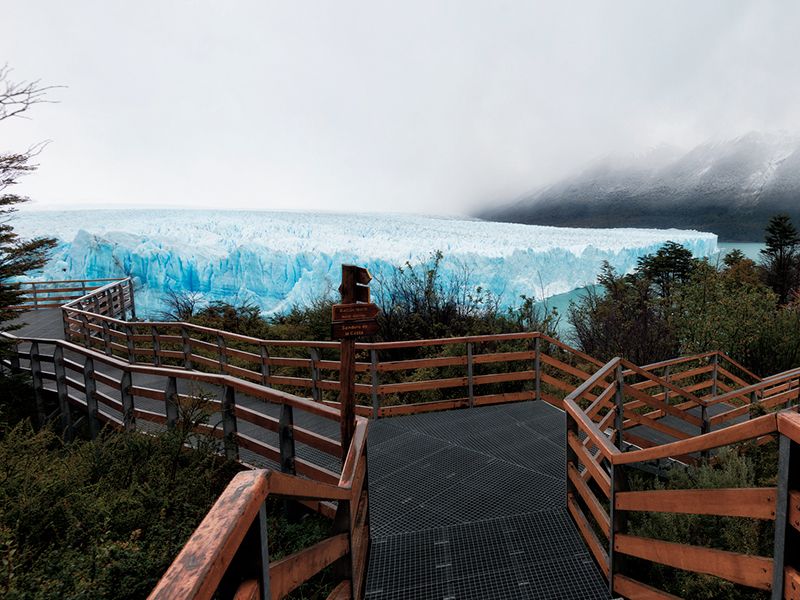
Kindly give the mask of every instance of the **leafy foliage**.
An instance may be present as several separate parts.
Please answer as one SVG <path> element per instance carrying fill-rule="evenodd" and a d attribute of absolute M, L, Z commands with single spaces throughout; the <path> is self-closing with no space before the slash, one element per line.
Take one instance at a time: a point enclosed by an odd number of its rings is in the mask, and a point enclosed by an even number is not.
<path fill-rule="evenodd" d="M 633 274 L 619 276 L 606 263 L 598 278 L 600 291 L 589 291 L 569 308 L 569 319 L 574 327 L 576 341 L 583 351 L 605 360 L 619 355 L 641 364 L 714 350 L 721 350 L 756 373 L 767 375 L 800 366 L 800 301 L 782 302 L 780 296 L 763 282 L 768 279 L 765 269 L 738 252 L 729 253 L 717 266 L 690 258 L 688 250 L 670 242 L 655 254 L 643 257 Z"/>
<path fill-rule="evenodd" d="M 7 598 L 145 598 L 238 467 L 207 450 L 186 451 L 180 433 L 151 436 L 134 433 L 106 433 L 94 442 L 77 441 L 67 445 L 48 429 L 35 433 L 26 421 L 9 430 L 0 443 L 0 552 L 4 568 L 0 572 L 0 594 Z"/>

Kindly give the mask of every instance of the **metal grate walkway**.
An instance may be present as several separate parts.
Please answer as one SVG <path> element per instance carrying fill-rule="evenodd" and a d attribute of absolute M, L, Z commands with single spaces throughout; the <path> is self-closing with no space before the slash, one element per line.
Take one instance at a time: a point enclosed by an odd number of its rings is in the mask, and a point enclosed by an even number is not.
<path fill-rule="evenodd" d="M 584 600 L 609 599 L 608 588 L 565 510 L 564 413 L 543 402 L 521 403 L 385 419 L 370 423 L 369 455 L 371 522 L 373 539 L 366 594 L 370 600 L 567 599 Z"/>

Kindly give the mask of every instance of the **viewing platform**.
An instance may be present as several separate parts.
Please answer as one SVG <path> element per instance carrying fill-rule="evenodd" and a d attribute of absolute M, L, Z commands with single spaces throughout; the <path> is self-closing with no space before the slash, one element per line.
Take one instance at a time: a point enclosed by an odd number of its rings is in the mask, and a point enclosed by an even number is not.
<path fill-rule="evenodd" d="M 609 599 L 608 587 L 565 508 L 565 413 L 544 402 L 523 402 L 382 419 L 372 422 L 368 439 L 372 541 L 365 596 L 369 600 L 526 599 L 578 600 Z M 27 324 L 15 333 L 22 337 L 63 338 L 62 310 L 49 308 L 23 313 L 18 320 Z M 336 437 L 338 429 L 325 420 L 297 412 L 294 417 L 315 432 Z M 236 401 L 277 417 L 277 408 L 240 395 Z M 276 469 L 278 463 L 249 455 L 256 465 Z M 297 455 L 319 460 L 321 454 L 302 446 Z M 143 378 L 136 384 L 152 387 L 156 378 Z M 327 456 L 326 465 L 335 469 L 339 463 Z"/>
<path fill-rule="evenodd" d="M 799 588 L 800 418 L 796 413 L 800 394 L 800 368 L 762 379 L 719 351 L 638 366 L 618 357 L 604 363 L 540 332 L 355 344 L 354 383 L 357 418 L 349 443 L 343 444 L 339 342 L 265 340 L 187 323 L 136 320 L 132 282 L 127 279 L 108 283 L 72 282 L 74 297 L 58 298 L 65 286 L 37 289 L 39 308 L 19 315 L 25 325 L 6 337 L 14 349 L 3 367 L 31 375 L 40 422 L 54 422 L 68 438 L 80 430 L 95 436 L 101 427 L 159 432 L 177 425 L 181 404 L 202 399 L 211 418 L 195 430 L 219 441 L 219 451 L 248 468 L 234 477 L 151 594 L 151 598 L 281 598 L 329 566 L 340 579 L 328 599 L 598 598 L 676 598 L 640 579 L 623 557 L 709 575 L 746 587 L 772 591 L 774 599 L 789 598 Z M 687 513 L 775 521 L 773 554 L 764 556 L 642 537 L 627 530 L 626 514 L 633 512 Z M 778 440 L 777 484 L 772 487 L 630 491 L 624 482 L 632 472 L 663 476 L 671 470 L 714 460 L 719 448 L 764 444 Z M 270 495 L 300 503 L 332 520 L 331 536 L 286 558 L 270 560 L 264 503 Z M 45 302 L 55 294 L 62 307 Z"/>

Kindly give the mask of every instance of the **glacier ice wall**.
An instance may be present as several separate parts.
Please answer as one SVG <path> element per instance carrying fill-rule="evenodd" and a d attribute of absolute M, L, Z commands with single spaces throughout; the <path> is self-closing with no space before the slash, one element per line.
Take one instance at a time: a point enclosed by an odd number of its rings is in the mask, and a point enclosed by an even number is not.
<path fill-rule="evenodd" d="M 443 270 L 448 277 L 469 269 L 471 284 L 499 294 L 504 305 L 514 304 L 521 294 L 541 298 L 569 291 L 594 282 L 602 261 L 607 260 L 621 273 L 634 269 L 638 257 L 656 251 L 667 239 L 684 244 L 697 256 L 709 256 L 717 251 L 717 238 L 714 234 L 680 230 L 614 229 L 574 229 L 402 215 L 305 213 L 245 211 L 137 210 L 19 211 L 11 223 L 23 237 L 54 236 L 60 243 L 41 276 L 51 279 L 132 276 L 137 287 L 137 308 L 141 316 L 158 316 L 167 290 L 198 292 L 206 301 L 255 302 L 267 313 L 281 311 L 338 287 L 341 262 L 363 265 L 379 276 L 408 261 L 413 264 L 427 259 L 435 249 L 444 253 Z"/>

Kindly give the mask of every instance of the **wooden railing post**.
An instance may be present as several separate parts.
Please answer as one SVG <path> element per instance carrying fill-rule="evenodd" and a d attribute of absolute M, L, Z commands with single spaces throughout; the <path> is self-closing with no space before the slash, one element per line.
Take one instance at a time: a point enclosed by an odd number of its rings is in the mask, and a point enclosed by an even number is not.
<path fill-rule="evenodd" d="M 316 348 L 309 348 L 310 362 L 310 371 L 312 386 L 311 390 L 313 400 L 317 402 L 321 402 L 321 397 L 319 385 L 320 373 L 318 365 L 320 359 L 319 350 Z"/>
<path fill-rule="evenodd" d="M 39 426 L 42 427 L 46 424 L 47 417 L 44 405 L 43 391 L 44 391 L 39 345 L 37 341 L 32 341 L 30 349 L 30 364 L 33 388 Z"/>
<path fill-rule="evenodd" d="M 295 462 L 295 445 L 293 427 L 293 410 L 292 406 L 284 403 L 281 407 L 279 422 L 279 444 L 281 463 L 280 467 L 282 472 L 294 475 L 296 473 Z"/>
<path fill-rule="evenodd" d="M 9 358 L 9 363 L 11 374 L 16 374 L 21 371 L 20 356 L 19 341 L 15 341 L 13 345 L 13 351 Z"/>
<path fill-rule="evenodd" d="M 237 424 L 235 410 L 235 389 L 231 386 L 226 385 L 223 390 L 222 403 L 222 419 L 224 439 L 224 449 L 226 458 L 236 462 L 239 458 L 237 435 Z"/>
<path fill-rule="evenodd" d="M 473 362 L 473 345 L 471 341 L 466 344 L 467 356 L 467 371 L 468 393 L 468 402 L 471 409 L 474 405 L 474 385 Z"/>
<path fill-rule="evenodd" d="M 293 426 L 293 407 L 287 404 L 282 404 L 279 421 L 279 432 L 280 468 L 282 472 L 294 475 L 296 474 L 296 463 L 295 444 Z M 296 521 L 299 517 L 297 505 L 292 500 L 286 499 L 283 506 L 286 517 L 290 522 Z"/>
<path fill-rule="evenodd" d="M 219 367 L 220 373 L 225 374 L 227 365 L 227 353 L 226 342 L 224 336 L 218 333 L 217 337 L 218 357 Z"/>
<path fill-rule="evenodd" d="M 110 327 L 108 323 L 104 318 L 101 322 L 104 348 L 105 353 L 109 356 L 113 356 L 113 351 L 111 346 L 111 342 Z"/>
<path fill-rule="evenodd" d="M 132 279 L 128 279 L 128 288 L 130 303 L 130 320 L 136 320 L 136 316 L 135 301 L 133 284 Z"/>
<path fill-rule="evenodd" d="M 176 377 L 168 377 L 167 384 L 165 390 L 165 410 L 167 425 L 170 430 L 175 428 L 179 417 L 179 401 Z"/>
<path fill-rule="evenodd" d="M 616 369 L 616 381 L 615 404 L 616 415 L 615 416 L 615 444 L 619 450 L 623 451 L 624 405 L 624 374 L 622 364 L 619 364 Z"/>
<path fill-rule="evenodd" d="M 668 405 L 669 403 L 670 389 L 664 385 L 663 389 L 664 399 L 664 404 Z M 671 370 L 669 365 L 667 365 L 664 370 L 663 377 L 666 382 L 670 382 L 670 370 Z"/>
<path fill-rule="evenodd" d="M 131 325 L 125 325 L 125 331 L 126 341 L 128 357 L 128 361 L 131 365 L 136 363 L 135 350 L 135 345 L 133 329 Z"/>
<path fill-rule="evenodd" d="M 713 367 L 712 376 L 712 383 L 711 394 L 712 398 L 718 396 L 718 382 L 719 360 L 719 353 L 714 353 L 712 360 Z"/>
<path fill-rule="evenodd" d="M 68 321 L 69 315 L 68 310 L 62 307 L 61 311 L 62 317 L 62 322 L 64 334 L 64 340 L 71 341 L 71 334 L 70 325 Z"/>
<path fill-rule="evenodd" d="M 114 317 L 114 299 L 113 295 L 112 288 L 107 288 L 105 292 L 106 300 L 106 311 L 104 315 Z"/>
<path fill-rule="evenodd" d="M 162 366 L 160 341 L 157 326 L 151 326 L 151 331 L 153 350 L 153 364 L 158 367 Z"/>
<path fill-rule="evenodd" d="M 625 533 L 627 523 L 626 512 L 617 509 L 615 505 L 617 492 L 625 491 L 623 465 L 612 465 L 610 474 L 611 484 L 610 513 L 609 547 L 608 551 L 609 565 L 609 593 L 614 598 L 614 578 L 615 574 L 621 574 L 624 559 L 623 556 L 617 553 L 614 548 L 616 534 L 620 534 Z"/>
<path fill-rule="evenodd" d="M 266 387 L 271 387 L 269 380 L 270 374 L 269 353 L 267 347 L 262 344 L 259 347 L 261 360 L 260 365 L 260 369 L 261 375 L 262 385 Z"/>
<path fill-rule="evenodd" d="M 775 535 L 773 553 L 773 578 L 771 594 L 772 600 L 780 600 L 791 597 L 785 594 L 785 583 L 784 574 L 787 566 L 797 569 L 800 565 L 800 532 L 794 528 L 789 518 L 789 514 L 791 510 L 791 492 L 800 489 L 800 467 L 800 446 L 787 436 L 780 433 L 779 438 L 779 450 L 777 480 L 777 493 L 775 511 Z"/>
<path fill-rule="evenodd" d="M 541 338 L 539 334 L 535 339 L 534 349 L 535 355 L 534 361 L 535 381 L 535 400 L 541 400 L 541 360 L 540 356 L 541 352 Z"/>
<path fill-rule="evenodd" d="M 35 283 L 31 283 L 31 290 L 33 302 L 34 310 L 38 309 L 38 296 Z"/>
<path fill-rule="evenodd" d="M 753 418 L 754 416 L 754 407 L 756 407 L 758 403 L 758 394 L 756 390 L 752 390 L 750 394 L 749 399 L 749 404 L 748 419 Z"/>
<path fill-rule="evenodd" d="M 182 341 L 182 349 L 184 357 L 184 368 L 188 370 L 192 370 L 192 366 L 191 353 L 192 353 L 190 339 L 188 331 L 183 325 L 180 329 Z"/>
<path fill-rule="evenodd" d="M 95 440 L 100 430 L 100 422 L 98 416 L 98 404 L 96 396 L 96 387 L 94 361 L 91 356 L 86 356 L 84 359 L 83 374 L 86 404 L 87 408 L 87 417 L 89 428 L 90 438 Z"/>
<path fill-rule="evenodd" d="M 123 425 L 126 431 L 133 431 L 136 427 L 136 421 L 134 409 L 134 398 L 131 390 L 132 384 L 132 379 L 130 371 L 123 371 L 120 383 L 120 394 L 122 406 Z"/>
<path fill-rule="evenodd" d="M 68 390 L 65 365 L 63 353 L 63 349 L 58 345 L 54 347 L 53 360 L 58 402 L 62 429 L 64 437 L 69 440 L 73 437 L 71 412 L 69 404 Z"/>
<path fill-rule="evenodd" d="M 379 379 L 377 367 L 378 367 L 378 351 L 375 349 L 370 349 L 370 356 L 371 388 L 371 395 L 373 411 L 372 412 L 373 419 L 378 419 L 380 410 Z"/>
<path fill-rule="evenodd" d="M 89 319 L 85 313 L 81 313 L 80 318 L 82 325 L 83 329 L 84 345 L 89 349 L 91 349 L 91 334 L 89 326 Z"/>

